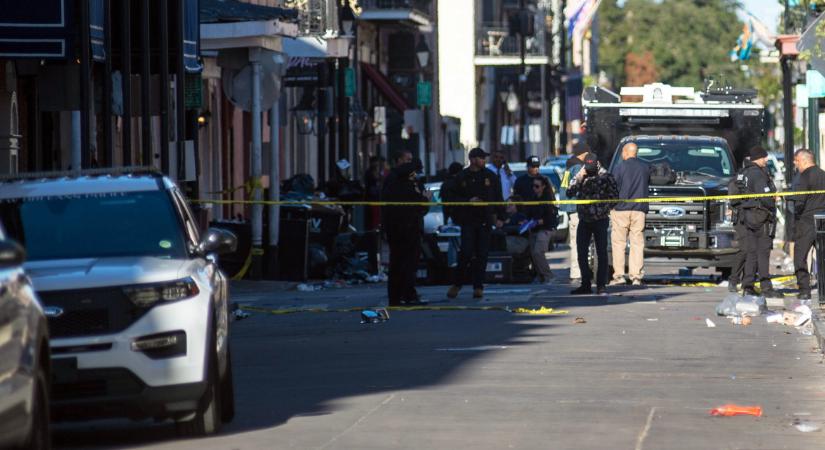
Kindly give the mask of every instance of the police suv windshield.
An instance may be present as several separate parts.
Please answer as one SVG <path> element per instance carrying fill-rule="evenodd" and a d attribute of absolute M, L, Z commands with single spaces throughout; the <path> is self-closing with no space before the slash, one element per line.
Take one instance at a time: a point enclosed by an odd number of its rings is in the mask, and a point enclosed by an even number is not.
<path fill-rule="evenodd" d="M 661 164 L 665 163 L 675 172 L 681 172 L 687 175 L 702 175 L 716 177 L 729 177 L 733 175 L 734 169 L 729 150 L 725 147 L 710 143 L 680 142 L 667 141 L 661 142 L 643 142 L 636 142 L 639 148 L 638 153 L 639 158 L 651 164 Z M 621 147 L 615 152 L 613 166 L 621 164 Z"/>
<path fill-rule="evenodd" d="M 29 260 L 151 256 L 167 258 L 180 258 L 186 255 L 183 232 L 168 193 L 160 191 L 40 197 L 4 200 L 0 202 L 0 216 L 10 236 L 25 246 Z"/>

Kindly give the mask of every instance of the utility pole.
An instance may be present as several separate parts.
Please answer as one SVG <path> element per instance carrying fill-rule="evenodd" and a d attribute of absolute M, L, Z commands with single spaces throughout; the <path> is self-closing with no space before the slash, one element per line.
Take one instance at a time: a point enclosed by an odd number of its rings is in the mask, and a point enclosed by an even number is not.
<path fill-rule="evenodd" d="M 519 23 L 520 55 L 519 90 L 518 94 L 519 98 L 519 152 L 521 161 L 527 161 L 526 138 L 525 134 L 527 130 L 526 117 L 527 106 L 526 83 L 527 78 L 526 67 L 526 35 L 528 24 L 529 16 L 526 10 L 525 0 L 519 0 Z"/>
<path fill-rule="evenodd" d="M 793 104 L 792 79 L 792 62 L 790 56 L 782 56 L 781 61 L 783 92 L 783 116 L 784 138 L 785 170 L 785 178 L 789 184 L 793 177 L 793 169 L 794 137 Z M 792 202 L 785 200 L 785 234 L 786 238 L 792 234 L 793 224 Z M 789 0 L 784 0 L 784 19 L 783 30 L 786 35 L 790 34 L 790 13 Z"/>
<path fill-rule="evenodd" d="M 568 31 L 565 25 L 566 20 L 565 16 L 565 12 L 567 4 L 567 0 L 561 0 L 561 4 L 559 12 L 562 25 L 560 39 L 560 62 L 559 66 L 560 86 L 559 100 L 560 116 L 560 151 L 567 152 L 567 142 L 568 138 L 567 131 L 566 108 L 567 98 L 566 87 L 567 65 L 567 35 Z"/>

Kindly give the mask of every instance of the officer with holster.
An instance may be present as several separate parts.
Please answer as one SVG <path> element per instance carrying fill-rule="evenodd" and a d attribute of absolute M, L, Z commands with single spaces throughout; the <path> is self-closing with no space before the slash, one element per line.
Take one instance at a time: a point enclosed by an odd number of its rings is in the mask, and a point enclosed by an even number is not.
<path fill-rule="evenodd" d="M 746 254 L 743 283 L 745 295 L 755 295 L 754 286 L 757 279 L 757 273 L 763 297 L 782 297 L 772 287 L 769 270 L 769 262 L 776 226 L 776 204 L 773 196 L 743 199 L 739 209 L 740 219 L 744 226 L 746 246 Z M 761 194 L 776 193 L 776 188 L 767 170 L 767 152 L 764 148 L 757 146 L 750 150 L 750 162 L 746 164 L 742 173 L 740 189 L 743 194 Z"/>
<path fill-rule="evenodd" d="M 745 260 L 747 252 L 746 247 L 747 244 L 746 231 L 743 219 L 744 215 L 741 211 L 743 199 L 730 199 L 731 217 L 731 222 L 734 226 L 736 240 L 738 244 L 737 250 L 728 283 L 728 288 L 729 292 L 738 292 L 738 286 L 743 279 L 744 275 Z M 728 186 L 728 195 L 738 195 L 745 194 L 744 187 L 744 175 L 745 167 L 735 174 L 734 178 L 730 182 Z M 746 158 L 745 165 L 750 160 Z"/>

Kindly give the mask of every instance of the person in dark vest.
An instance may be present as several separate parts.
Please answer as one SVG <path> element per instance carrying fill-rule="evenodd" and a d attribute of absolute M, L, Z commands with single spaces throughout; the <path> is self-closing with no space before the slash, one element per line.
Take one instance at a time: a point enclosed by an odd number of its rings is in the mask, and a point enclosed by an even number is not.
<path fill-rule="evenodd" d="M 453 219 L 461 228 L 461 249 L 453 286 L 448 290 L 447 297 L 451 299 L 456 298 L 461 290 L 466 272 L 469 269 L 473 286 L 473 298 L 478 299 L 483 297 L 484 282 L 493 226 L 502 227 L 506 215 L 504 205 L 462 206 L 451 208 Z M 490 202 L 503 202 L 500 182 L 497 175 L 486 168 L 486 158 L 490 155 L 480 148 L 474 148 L 469 153 L 470 165 L 459 173 L 453 196 L 453 201 L 477 203 Z"/>
<path fill-rule="evenodd" d="M 748 243 L 746 237 L 746 231 L 743 220 L 744 214 L 741 209 L 743 199 L 733 199 L 730 201 L 731 215 L 731 222 L 734 226 L 735 235 L 737 244 L 737 251 L 728 281 L 728 288 L 729 292 L 736 293 L 743 278 L 747 252 L 746 247 Z M 739 187 L 743 185 L 744 176 L 742 168 L 730 181 L 728 187 L 728 195 L 741 195 L 745 191 Z M 750 160 L 746 158 L 746 163 Z"/>
<path fill-rule="evenodd" d="M 388 298 L 390 306 L 423 304 L 415 288 L 416 275 L 423 228 L 423 218 L 428 210 L 427 206 L 392 205 L 383 207 L 383 225 L 389 245 L 390 251 L 388 290 Z M 418 168 L 414 162 L 407 162 L 393 169 L 393 175 L 385 185 L 382 200 L 389 202 L 428 202 L 429 198 L 422 192 L 416 180 L 416 175 Z"/>
<path fill-rule="evenodd" d="M 794 266 L 799 290 L 797 297 L 802 300 L 807 300 L 811 298 L 810 273 L 808 269 L 808 256 L 815 242 L 816 232 L 814 220 L 814 215 L 825 213 L 825 195 L 821 194 L 803 195 L 794 197 L 794 215 L 796 223 L 794 230 Z M 803 192 L 825 190 L 825 171 L 816 166 L 814 155 L 809 149 L 799 149 L 795 154 L 793 162 L 799 173 L 799 181 L 795 190 Z M 817 251 L 825 251 L 824 248 Z"/>
<path fill-rule="evenodd" d="M 757 197 L 743 200 L 740 209 L 745 230 L 745 237 L 747 250 L 745 262 L 745 273 L 743 281 L 743 288 L 746 295 L 755 295 L 754 285 L 758 281 L 761 287 L 762 295 L 766 297 L 782 297 L 782 295 L 774 290 L 770 278 L 769 258 L 773 245 L 776 220 L 775 214 L 776 206 L 774 197 Z M 776 189 L 767 169 L 767 152 L 764 148 L 756 146 L 750 150 L 750 161 L 743 170 L 741 188 L 744 194 L 762 194 L 775 193 Z"/>

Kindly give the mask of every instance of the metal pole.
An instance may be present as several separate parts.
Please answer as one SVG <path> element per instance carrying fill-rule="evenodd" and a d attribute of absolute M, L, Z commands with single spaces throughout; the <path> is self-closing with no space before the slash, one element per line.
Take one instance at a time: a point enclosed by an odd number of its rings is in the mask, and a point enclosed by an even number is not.
<path fill-rule="evenodd" d="M 270 184 L 269 192 L 270 196 L 270 200 L 274 202 L 280 200 L 280 114 L 279 102 L 275 101 L 272 105 L 269 115 L 270 137 L 270 168 L 269 172 Z M 280 212 L 280 206 L 276 204 L 269 205 L 269 247 L 267 250 L 269 264 L 268 273 L 271 277 L 277 277 L 279 236 Z"/>
<path fill-rule="evenodd" d="M 127 166 L 132 164 L 131 144 L 132 132 L 131 111 L 132 113 L 131 90 L 131 6 L 130 0 L 123 0 L 121 14 L 121 62 L 122 86 L 123 104 L 122 127 L 122 165 Z"/>
<path fill-rule="evenodd" d="M 185 78 L 184 55 L 184 31 L 185 15 L 184 0 L 177 0 L 176 4 L 177 8 L 177 19 L 175 40 L 178 46 L 178 53 L 176 56 L 176 86 L 175 90 L 176 98 L 176 153 L 177 179 L 181 180 L 186 178 L 185 156 L 186 128 L 185 93 L 185 89 L 186 83 Z"/>
<path fill-rule="evenodd" d="M 568 0 L 561 0 L 560 10 L 562 27 L 561 26 L 560 45 L 560 62 L 559 73 L 561 82 L 560 85 L 559 102 L 560 116 L 560 150 L 566 153 L 568 137 L 567 132 L 566 104 L 567 102 L 566 83 L 567 61 L 567 28 L 565 25 L 565 11 Z"/>
<path fill-rule="evenodd" d="M 261 64 L 259 60 L 258 49 L 250 50 L 252 73 L 252 108 L 251 112 L 252 120 L 252 150 L 251 165 L 252 188 L 253 201 L 258 202 L 262 201 L 262 190 L 260 186 L 262 171 L 262 129 L 261 106 Z M 252 248 L 252 255 L 250 273 L 251 279 L 260 279 L 262 275 L 262 236 L 263 204 L 256 203 L 251 206 Z"/>
<path fill-rule="evenodd" d="M 90 52 L 90 23 L 89 0 L 82 0 L 79 2 L 80 10 L 80 80 L 80 87 L 79 91 L 80 99 L 80 154 L 78 159 L 76 155 L 73 160 L 79 160 L 79 164 L 73 161 L 73 169 L 79 170 L 90 166 L 90 158 L 91 154 L 90 141 L 90 61 L 91 57 Z"/>
<path fill-rule="evenodd" d="M 141 161 L 143 165 L 151 166 L 154 162 L 152 158 L 151 145 L 151 113 L 150 109 L 151 95 L 150 89 L 151 63 L 150 15 L 151 11 L 150 6 L 151 1 L 143 0 L 143 7 L 141 17 L 141 97 L 141 124 L 142 130 L 141 134 L 142 156 Z"/>
<path fill-rule="evenodd" d="M 338 136 L 339 140 L 338 159 L 347 159 L 353 165 L 354 161 L 350 160 L 349 155 L 349 128 L 348 124 L 349 108 L 349 100 L 346 94 L 346 75 L 348 64 L 348 58 L 339 58 L 338 63 L 339 76 L 338 83 L 338 90 L 339 94 L 338 103 L 339 117 L 338 115 L 339 127 L 339 131 Z"/>
<path fill-rule="evenodd" d="M 820 156 L 819 152 L 820 146 L 819 119 L 819 98 L 810 98 L 808 108 L 808 149 L 814 154 L 817 165 L 819 165 L 820 160 Z"/>
<path fill-rule="evenodd" d="M 783 115 L 784 137 L 785 171 L 785 178 L 790 184 L 793 176 L 793 170 L 794 136 L 793 104 L 792 81 L 792 73 L 791 60 L 785 56 L 781 61 L 783 89 Z M 792 236 L 793 222 L 792 202 L 785 201 L 786 216 L 785 227 L 785 236 Z"/>
<path fill-rule="evenodd" d="M 111 75 L 113 71 L 112 66 L 112 27 L 111 0 L 104 0 L 104 47 L 105 57 L 103 77 L 103 92 L 102 105 L 103 127 L 103 149 L 99 152 L 101 156 L 101 165 L 110 167 L 114 165 L 114 150 L 112 120 L 112 79 Z"/>
<path fill-rule="evenodd" d="M 526 119 L 527 103 L 526 83 L 527 79 L 526 68 L 526 38 L 525 33 L 526 21 L 525 0 L 519 0 L 519 18 L 520 60 L 520 68 L 518 88 L 519 104 L 519 133 L 518 137 L 519 147 L 519 152 L 521 161 L 526 161 L 527 157 L 526 141 L 525 136 L 527 129 Z"/>
<path fill-rule="evenodd" d="M 169 64 L 169 34 L 168 11 L 168 0 L 159 0 L 160 56 L 159 66 L 160 78 L 160 106 L 159 110 L 160 114 L 160 168 L 163 173 L 169 175 Z"/>

